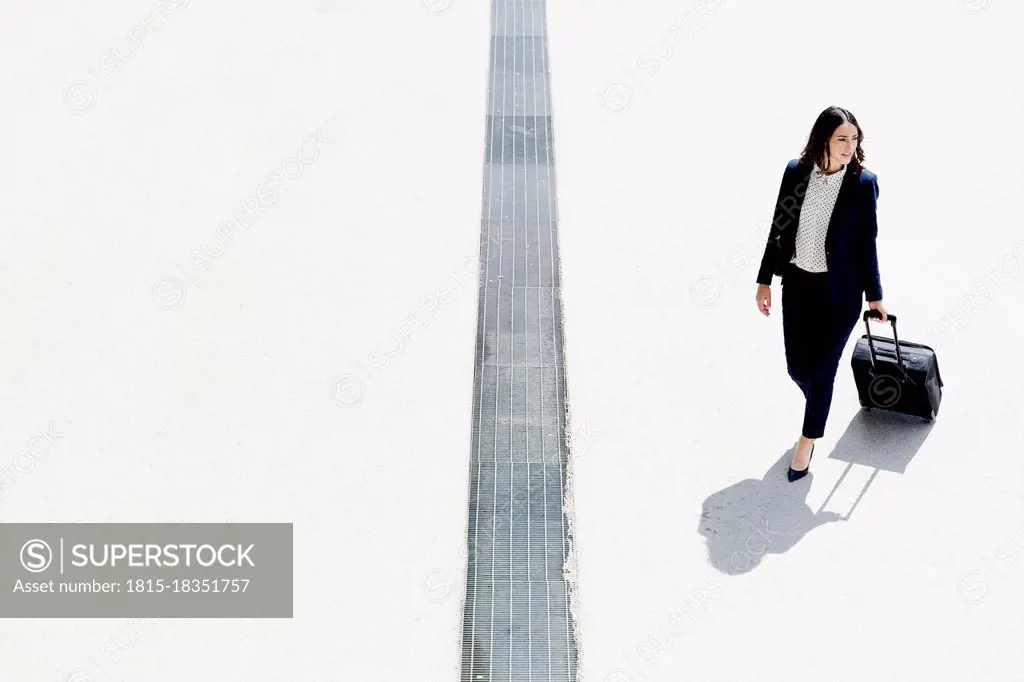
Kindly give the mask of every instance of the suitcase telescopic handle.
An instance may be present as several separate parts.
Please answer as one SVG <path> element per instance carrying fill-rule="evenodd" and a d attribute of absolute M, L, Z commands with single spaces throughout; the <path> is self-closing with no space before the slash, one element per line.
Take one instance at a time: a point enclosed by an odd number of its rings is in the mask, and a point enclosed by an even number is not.
<path fill-rule="evenodd" d="M 873 309 L 863 312 L 863 319 L 866 328 L 870 353 L 869 353 L 873 370 L 875 369 L 876 363 L 875 350 L 869 322 L 869 319 L 881 319 L 881 313 Z M 902 372 L 907 375 L 903 362 L 898 338 L 897 325 L 897 316 L 892 314 L 887 314 L 887 319 L 891 324 L 893 332 L 896 349 L 897 363 Z"/>
<path fill-rule="evenodd" d="M 869 309 L 863 313 L 863 320 L 866 321 L 872 318 L 877 319 L 881 319 L 881 313 L 877 310 L 873 309 Z M 890 321 L 895 329 L 897 318 L 895 314 L 888 313 L 887 315 L 888 321 Z"/>

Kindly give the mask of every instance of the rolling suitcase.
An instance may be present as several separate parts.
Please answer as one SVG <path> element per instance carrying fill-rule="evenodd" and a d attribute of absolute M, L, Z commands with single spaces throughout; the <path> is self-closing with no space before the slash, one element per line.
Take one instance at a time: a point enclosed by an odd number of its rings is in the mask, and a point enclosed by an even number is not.
<path fill-rule="evenodd" d="M 899 341 L 896 329 L 897 317 L 889 313 L 888 319 L 892 326 L 894 338 L 872 336 L 868 319 L 882 317 L 876 310 L 864 312 L 863 318 L 867 331 L 858 341 L 854 349 L 851 364 L 862 407 L 869 410 L 875 408 L 923 418 L 931 422 L 938 414 L 943 385 L 935 352 L 928 345 Z"/>

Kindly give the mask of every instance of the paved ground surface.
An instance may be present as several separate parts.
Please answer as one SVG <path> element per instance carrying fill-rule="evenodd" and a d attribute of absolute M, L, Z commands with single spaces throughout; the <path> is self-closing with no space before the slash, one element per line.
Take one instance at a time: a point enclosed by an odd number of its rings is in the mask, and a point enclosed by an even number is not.
<path fill-rule="evenodd" d="M 661 42 L 687 7 L 663 1 L 640 8 L 611 3 L 553 3 L 551 20 L 570 401 L 575 428 L 591 428 L 590 441 L 578 444 L 574 463 L 583 679 L 607 682 L 670 680 L 730 681 L 1024 679 L 1024 655 L 1016 643 L 1024 632 L 1024 466 L 1021 459 L 1022 362 L 1016 349 L 1024 324 L 1024 234 L 1014 198 L 1022 181 L 1021 144 L 1010 132 L 1024 119 L 1024 88 L 1008 67 L 1016 55 L 1010 27 L 1021 23 L 1020 9 L 998 0 L 982 14 L 969 14 L 958 3 L 869 2 L 847 11 L 837 3 L 761 4 L 732 0 L 702 4 L 709 12 L 693 35 L 684 20 L 676 44 Z M 783 477 L 800 425 L 801 395 L 785 374 L 778 284 L 775 309 L 767 320 L 755 310 L 753 281 L 783 167 L 800 152 L 816 113 L 833 102 L 851 108 L 866 130 L 867 165 L 878 173 L 881 268 L 888 307 L 899 315 L 901 337 L 937 347 L 947 393 L 934 427 L 860 414 L 846 350 L 826 437 L 818 444 L 812 475 L 793 485 Z M 848 519 L 844 519 L 876 467 L 879 471 Z"/>
<path fill-rule="evenodd" d="M 552 2 L 550 21 L 570 395 L 575 432 L 575 516 L 583 680 L 1024 680 L 1024 526 L 1021 403 L 1024 248 L 1018 209 L 1024 86 L 1012 75 L 1022 11 L 1009 3 L 864 2 L 852 11 L 818 3 L 705 2 L 699 31 L 684 3 Z M 0 440 L 4 467 L 49 423 L 66 437 L 5 486 L 3 521 L 284 520 L 296 523 L 295 619 L 287 621 L 0 620 L 0 678 L 18 680 L 456 680 L 464 559 L 489 6 L 456 0 L 401 4 L 302 0 L 233 10 L 180 1 L 132 51 L 125 37 L 152 9 L 132 2 L 0 9 L 5 166 L 0 285 L 4 292 Z M 841 373 L 829 428 L 808 478 L 793 486 L 782 479 L 799 424 L 799 394 L 784 375 L 780 311 L 763 320 L 753 307 L 754 272 L 782 169 L 798 152 L 816 113 L 832 102 L 852 108 L 867 131 L 868 165 L 879 174 L 882 280 L 904 337 L 938 347 L 947 393 L 934 426 L 860 415 L 848 370 Z M 283 192 L 247 231 L 218 246 L 215 232 L 272 174 L 286 172 Z M 320 138 L 319 155 L 298 176 L 286 163 L 305 141 Z M 424 301 L 446 282 L 460 293 L 448 305 L 424 314 Z"/>
<path fill-rule="evenodd" d="M 64 437 L 9 489 L 0 506 L 2 521 L 291 521 L 295 523 L 295 619 L 287 621 L 0 620 L 0 678 L 20 682 L 457 679 L 465 533 L 476 308 L 476 281 L 490 19 L 487 5 L 310 1 L 217 6 L 193 1 L 161 21 L 133 54 L 125 36 L 154 6 L 127 2 L 40 8 L 5 5 L 0 12 L 0 81 L 4 86 L 4 218 L 0 225 L 2 467 L 52 421 Z M 216 244 L 217 229 L 270 179 L 280 192 L 226 247 Z M 284 166 L 317 132 L 325 141 L 312 163 Z M 428 313 L 423 302 L 445 284 L 458 294 Z M 114 74 L 103 58 L 115 47 L 127 59 Z"/>

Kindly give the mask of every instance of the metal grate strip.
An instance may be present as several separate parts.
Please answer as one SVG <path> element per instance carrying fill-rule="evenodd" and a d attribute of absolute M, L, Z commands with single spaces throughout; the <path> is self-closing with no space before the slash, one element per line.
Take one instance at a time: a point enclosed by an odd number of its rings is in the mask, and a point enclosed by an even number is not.
<path fill-rule="evenodd" d="M 569 548 L 568 525 L 563 508 L 567 467 L 565 385 L 548 58 L 544 0 L 492 0 L 492 42 L 485 150 L 480 291 L 475 367 L 466 594 L 462 636 L 462 682 L 574 682 L 577 668 L 568 586 L 563 572 Z"/>

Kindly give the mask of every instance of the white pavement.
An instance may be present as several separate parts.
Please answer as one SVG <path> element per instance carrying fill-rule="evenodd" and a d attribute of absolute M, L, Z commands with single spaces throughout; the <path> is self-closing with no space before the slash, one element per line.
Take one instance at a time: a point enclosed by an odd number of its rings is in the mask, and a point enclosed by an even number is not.
<path fill-rule="evenodd" d="M 1024 324 L 1024 234 L 1018 212 L 1024 87 L 1012 72 L 1022 14 L 1011 2 L 864 2 L 847 11 L 810 2 L 711 1 L 700 31 L 670 27 L 690 11 L 684 4 L 550 1 L 549 17 L 570 400 L 577 437 L 574 492 L 584 681 L 1013 680 L 1024 670 L 1024 471 L 1020 342 Z M 465 539 L 490 2 L 298 0 L 225 7 L 178 0 L 155 7 L 118 0 L 101 4 L 13 5 L 0 9 L 4 214 L 0 229 L 0 449 L 1 521 L 294 521 L 295 617 L 291 620 L 0 620 L 0 679 L 21 682 L 457 679 Z M 904 338 L 936 345 L 948 392 L 933 428 L 860 417 L 845 355 L 829 427 L 807 480 L 779 483 L 799 422 L 799 395 L 784 373 L 779 311 L 766 321 L 753 308 L 754 272 L 783 166 L 798 151 L 816 112 L 833 102 L 854 110 L 867 132 L 868 165 L 880 175 L 880 249 L 886 298 Z M 216 233 L 275 172 L 285 189 L 244 233 Z M 825 508 L 846 515 L 874 468 L 881 468 L 847 521 L 814 518 L 850 460 L 855 463 Z M 17 458 L 50 423 L 62 435 L 43 457 Z M 315 162 L 283 168 L 304 142 L 320 138 Z M 425 312 L 424 301 L 446 284 L 459 294 L 443 308 Z M 655 72 L 649 55 L 667 33 L 678 41 Z M 702 522 L 705 502 L 719 511 Z"/>
<path fill-rule="evenodd" d="M 953 2 L 790 3 L 710 2 L 699 31 L 671 28 L 689 9 L 678 3 L 552 3 L 550 15 L 569 387 L 573 424 L 592 433 L 577 446 L 574 469 L 583 680 L 598 682 L 732 682 L 1016 680 L 1024 673 L 1024 409 L 1024 359 L 1024 236 L 1019 209 L 1024 91 L 1018 72 L 1020 7 L 998 0 L 978 15 Z M 947 393 L 934 427 L 860 415 L 846 349 L 825 437 L 817 446 L 811 476 L 790 485 L 784 475 L 800 427 L 801 395 L 785 374 L 778 283 L 773 314 L 766 320 L 754 308 L 754 281 L 783 167 L 799 153 L 816 114 L 831 103 L 852 109 L 866 131 L 866 164 L 879 175 L 879 246 L 886 303 L 899 316 L 900 337 L 936 346 Z M 660 48 L 664 63 L 650 58 L 665 36 L 680 35 L 675 44 Z M 876 466 L 880 469 L 848 520 L 844 520 Z M 852 469 L 819 513 L 849 462 Z"/>
<path fill-rule="evenodd" d="M 151 4 L 118 1 L 40 6 L 6 3 L 0 13 L 4 212 L 0 227 L 0 450 L 5 468 L 50 421 L 63 436 L 46 456 L 24 460 L 0 503 L 0 520 L 12 521 L 289 521 L 295 524 L 294 620 L 0 620 L 0 678 L 3 682 L 457 680 L 460 574 L 465 533 L 476 308 L 476 273 L 489 47 L 489 6 L 442 3 L 311 0 L 240 3 L 166 2 L 162 19 Z M 459 295 L 430 314 L 420 304 L 446 280 Z M 220 246 L 216 229 L 235 214 L 249 227 Z M 246 220 L 243 205 L 265 183 L 264 212 Z M 142 46 L 134 49 L 124 36 L 145 22 L 157 33 L 134 32 Z M 389 336 L 399 325 L 412 332 L 402 348 Z M 115 47 L 126 60 L 118 69 L 105 58 Z M 300 153 L 307 163 L 286 162 Z"/>

